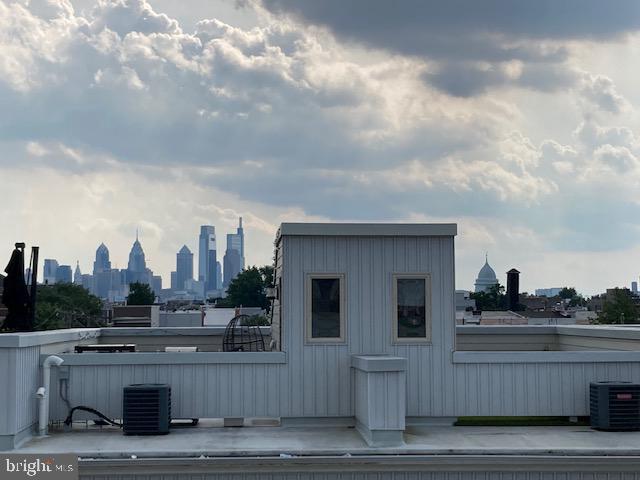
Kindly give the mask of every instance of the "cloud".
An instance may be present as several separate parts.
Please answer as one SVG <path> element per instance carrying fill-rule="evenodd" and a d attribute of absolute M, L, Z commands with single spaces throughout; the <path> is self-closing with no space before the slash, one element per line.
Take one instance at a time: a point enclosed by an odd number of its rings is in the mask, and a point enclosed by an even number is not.
<path fill-rule="evenodd" d="M 408 221 L 417 219 L 473 221 L 465 253 L 484 248 L 489 230 L 497 249 L 510 234 L 514 244 L 534 231 L 530 246 L 540 256 L 559 250 L 603 251 L 628 248 L 638 241 L 636 160 L 639 156 L 632 96 L 614 73 L 592 74 L 576 60 L 574 46 L 588 37 L 616 41 L 634 26 L 630 23 L 589 33 L 582 18 L 564 32 L 555 27 L 532 24 L 517 29 L 468 5 L 470 18 L 452 19 L 450 27 L 438 24 L 450 14 L 444 4 L 418 29 L 420 12 L 434 4 L 407 3 L 407 12 L 380 2 L 370 40 L 349 23 L 355 21 L 342 11 L 344 26 L 320 28 L 282 14 L 284 9 L 273 4 L 255 28 L 240 28 L 203 15 L 191 31 L 142 0 L 103 0 L 90 9 L 74 10 L 66 1 L 0 3 L 0 175 L 14 182 L 35 182 L 25 217 L 47 216 L 37 238 L 55 230 L 55 211 L 73 218 L 58 228 L 60 238 L 79 232 L 76 246 L 92 252 L 98 239 L 114 230 L 113 240 L 126 255 L 133 226 L 149 222 L 149 254 L 169 271 L 175 251 L 199 224 L 217 222 L 226 230 L 241 213 L 255 230 L 255 247 L 268 262 L 273 230 L 281 219 Z M 290 9 L 334 9 L 331 1 L 293 5 Z M 604 232 L 600 225 L 604 216 L 611 223 Z M 5 240 L 22 232 L 3 232 Z M 505 6 L 507 18 L 517 6 Z M 616 107 L 616 127 L 609 120 Z M 359 4 L 343 3 L 346 10 Z"/>
<path fill-rule="evenodd" d="M 615 147 L 609 144 L 605 144 L 597 148 L 594 153 L 594 156 L 596 160 L 622 174 L 634 172 L 635 173 L 640 173 L 640 161 L 627 147 Z"/>
<path fill-rule="evenodd" d="M 338 34 L 384 48 L 394 48 L 406 54 L 408 49 L 421 52 L 428 52 L 442 45 L 431 46 L 425 40 L 436 34 L 440 39 L 447 33 L 451 38 L 450 42 L 462 44 L 461 34 L 464 40 L 474 36 L 504 35 L 510 38 L 541 39 L 610 39 L 640 29 L 640 6 L 633 0 L 621 0 L 613 8 L 596 0 L 569 0 L 559 3 L 552 0 L 542 0 L 534 3 L 512 2 L 508 0 L 491 0 L 480 3 L 457 0 L 445 2 L 426 2 L 419 0 L 409 0 L 404 2 L 401 9 L 398 5 L 382 0 L 326 0 L 322 2 L 302 2 L 294 0 L 262 0 L 262 4 L 271 11 L 292 14 L 309 22 L 329 27 Z M 476 51 L 483 46 L 470 44 L 466 51 Z M 509 51 L 515 51 L 519 47 L 511 47 Z"/>
<path fill-rule="evenodd" d="M 595 106 L 604 111 L 616 114 L 630 107 L 627 100 L 621 95 L 617 91 L 613 81 L 609 77 L 602 75 L 585 75 L 582 81 L 580 92 L 585 99 Z"/>
<path fill-rule="evenodd" d="M 435 71 L 424 77 L 425 81 L 450 94 L 463 97 L 477 95 L 506 84 L 546 91 L 551 91 L 573 85 L 580 77 L 567 62 L 570 42 L 578 40 L 601 40 L 614 41 L 640 29 L 640 5 L 632 0 L 619 1 L 614 9 L 596 0 L 556 2 L 552 0 L 536 2 L 513 2 L 506 0 L 494 0 L 487 2 L 468 2 L 460 0 L 445 2 L 404 1 L 401 6 L 382 0 L 366 0 L 307 2 L 292 0 L 262 0 L 261 4 L 271 13 L 290 16 L 303 22 L 325 27 L 342 39 L 370 47 L 421 58 L 434 63 Z M 509 70 L 514 61 L 524 65 L 520 74 L 515 77 Z"/>

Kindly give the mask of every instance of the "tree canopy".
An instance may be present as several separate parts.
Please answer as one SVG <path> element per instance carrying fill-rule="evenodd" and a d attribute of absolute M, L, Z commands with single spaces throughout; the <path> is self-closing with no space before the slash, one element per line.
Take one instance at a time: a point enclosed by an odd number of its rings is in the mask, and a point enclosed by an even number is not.
<path fill-rule="evenodd" d="M 570 299 L 574 298 L 577 294 L 576 289 L 572 287 L 563 287 L 558 294 L 559 297 L 563 299 Z"/>
<path fill-rule="evenodd" d="M 273 267 L 269 265 L 261 267 L 252 266 L 242 271 L 230 284 L 227 290 L 227 296 L 219 300 L 217 304 L 224 307 L 258 307 L 269 310 L 270 303 L 265 294 L 265 288 L 273 284 Z"/>
<path fill-rule="evenodd" d="M 507 308 L 507 299 L 504 293 L 505 289 L 500 283 L 490 286 L 487 292 L 476 292 L 470 294 L 470 298 L 475 300 L 477 309 L 482 311 L 499 310 Z"/>
<path fill-rule="evenodd" d="M 47 330 L 51 329 L 97 326 L 102 322 L 102 301 L 80 286 L 68 283 L 59 283 L 51 285 L 42 285 L 38 286 L 36 298 L 35 330 Z"/>
<path fill-rule="evenodd" d="M 572 287 L 563 287 L 558 295 L 561 299 L 565 300 L 569 300 L 569 306 L 572 307 L 578 306 L 582 306 L 586 305 L 586 299 L 582 295 L 577 293 L 576 289 Z"/>
<path fill-rule="evenodd" d="M 127 305 L 152 305 L 155 301 L 156 294 L 151 290 L 149 285 L 145 283 L 135 282 L 129 285 L 129 294 L 127 297 Z"/>
<path fill-rule="evenodd" d="M 639 317 L 638 310 L 627 290 L 615 288 L 604 302 L 602 311 L 598 316 L 598 323 L 605 324 L 632 324 L 637 322 Z"/>

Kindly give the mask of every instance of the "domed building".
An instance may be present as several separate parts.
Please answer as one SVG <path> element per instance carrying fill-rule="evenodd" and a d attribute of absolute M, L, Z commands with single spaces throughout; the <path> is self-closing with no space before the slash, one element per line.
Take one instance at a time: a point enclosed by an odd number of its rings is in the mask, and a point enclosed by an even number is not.
<path fill-rule="evenodd" d="M 475 282 L 475 292 L 486 292 L 494 285 L 499 283 L 494 270 L 488 263 L 488 257 L 486 257 L 484 266 L 481 269 Z"/>

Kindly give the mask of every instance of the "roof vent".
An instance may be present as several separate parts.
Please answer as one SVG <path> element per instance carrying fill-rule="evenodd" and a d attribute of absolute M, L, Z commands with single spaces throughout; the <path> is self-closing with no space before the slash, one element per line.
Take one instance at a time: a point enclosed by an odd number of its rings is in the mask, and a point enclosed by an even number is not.
<path fill-rule="evenodd" d="M 153 435 L 168 434 L 171 421 L 171 389 L 169 385 L 163 384 L 133 384 L 123 388 L 123 430 L 126 435 Z"/>
<path fill-rule="evenodd" d="M 590 410 L 591 428 L 610 431 L 623 431 L 640 430 L 640 385 L 629 382 L 590 382 Z"/>

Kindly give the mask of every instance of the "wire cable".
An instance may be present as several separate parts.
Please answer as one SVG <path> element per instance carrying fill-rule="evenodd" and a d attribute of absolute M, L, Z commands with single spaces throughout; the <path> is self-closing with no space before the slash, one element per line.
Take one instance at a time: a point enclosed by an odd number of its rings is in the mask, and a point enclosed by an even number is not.
<path fill-rule="evenodd" d="M 111 425 L 116 426 L 122 428 L 123 425 L 109 418 L 105 415 L 98 411 L 90 407 L 82 406 L 76 406 L 71 409 L 67 417 L 64 422 L 65 425 L 70 426 L 72 422 L 72 418 L 73 414 L 76 410 L 86 411 L 95 415 L 101 418 Z"/>

